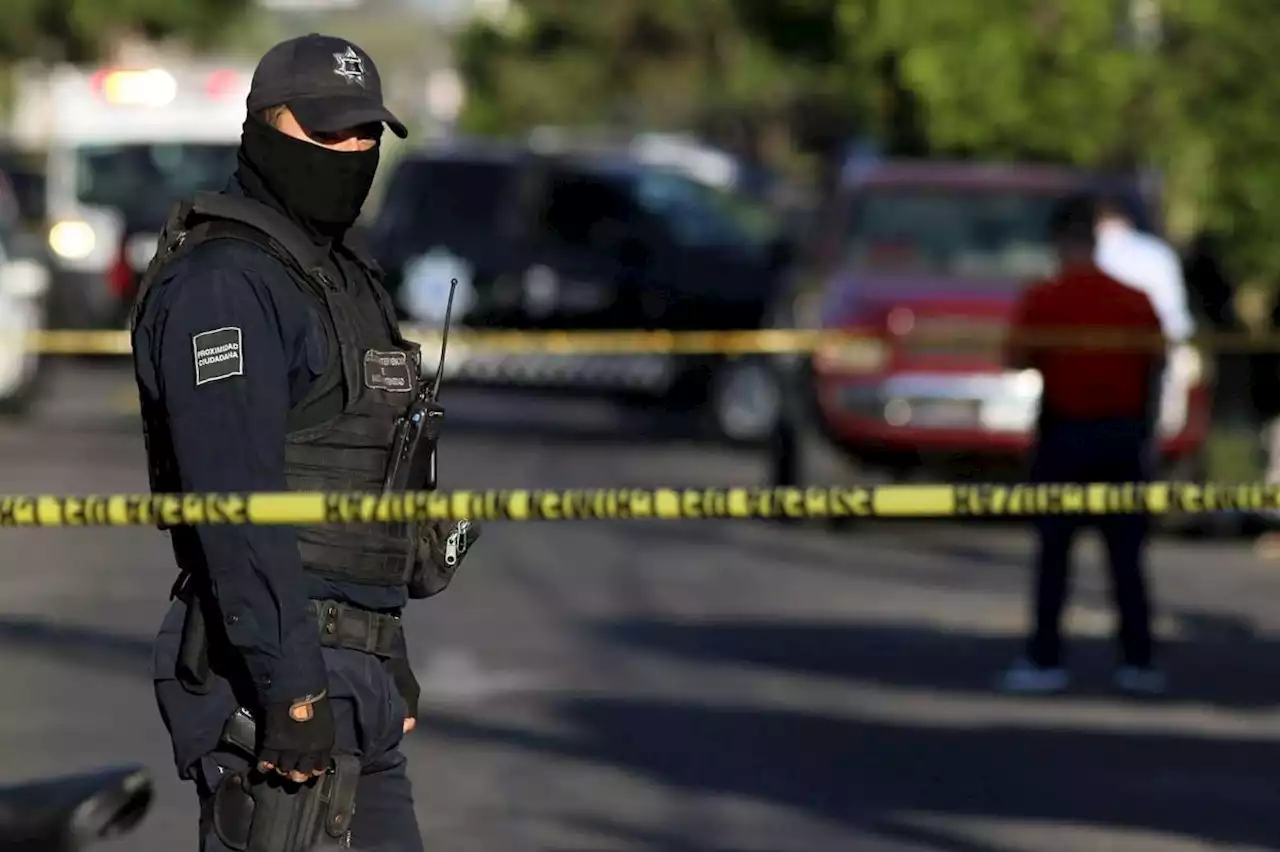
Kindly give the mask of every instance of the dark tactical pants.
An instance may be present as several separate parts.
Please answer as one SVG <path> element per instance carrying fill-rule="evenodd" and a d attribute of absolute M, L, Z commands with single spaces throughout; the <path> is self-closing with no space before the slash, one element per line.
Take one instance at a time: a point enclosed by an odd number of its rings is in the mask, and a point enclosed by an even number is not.
<path fill-rule="evenodd" d="M 1095 517 L 1049 516 L 1036 519 L 1038 538 L 1033 632 L 1027 654 L 1036 665 L 1055 666 L 1062 664 L 1061 620 L 1069 591 L 1071 549 L 1077 534 L 1084 526 L 1095 526 L 1101 534 L 1107 554 L 1113 598 L 1118 621 L 1117 640 L 1119 655 L 1125 663 L 1144 667 L 1153 663 L 1152 617 L 1144 565 L 1149 519 L 1142 515 L 1117 515 Z M 1154 465 L 1153 427 L 1140 420 L 1059 422 L 1042 427 L 1033 458 L 1031 477 L 1033 482 L 1149 482 Z"/>
<path fill-rule="evenodd" d="M 362 768 L 351 832 L 352 848 L 364 852 L 420 852 L 424 849 L 416 819 L 412 789 L 406 770 L 406 758 L 400 750 L 406 707 L 381 659 L 358 651 L 326 648 L 323 652 L 329 675 L 329 690 L 335 715 L 337 751 L 359 757 Z M 216 675 L 207 694 L 191 694 L 174 676 L 186 604 L 176 600 L 155 640 L 153 678 L 159 709 L 170 734 L 180 777 L 193 782 L 201 799 L 200 852 L 241 852 L 225 845 L 212 829 L 210 819 L 211 793 L 223 770 L 245 769 L 247 761 L 237 753 L 218 747 L 222 726 L 245 697 L 237 698 L 232 683 Z"/>

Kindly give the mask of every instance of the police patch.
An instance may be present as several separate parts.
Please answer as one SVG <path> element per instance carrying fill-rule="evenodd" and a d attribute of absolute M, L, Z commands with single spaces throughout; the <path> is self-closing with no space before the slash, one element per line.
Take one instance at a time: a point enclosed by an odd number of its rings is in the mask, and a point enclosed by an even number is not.
<path fill-rule="evenodd" d="M 412 392 L 414 385 L 412 368 L 405 352 L 380 352 L 373 349 L 365 352 L 363 364 L 365 385 L 371 389 L 395 392 Z"/>
<path fill-rule="evenodd" d="M 243 375 L 242 331 L 237 327 L 225 327 L 196 334 L 192 338 L 195 372 L 195 382 L 197 386 L 234 376 Z"/>

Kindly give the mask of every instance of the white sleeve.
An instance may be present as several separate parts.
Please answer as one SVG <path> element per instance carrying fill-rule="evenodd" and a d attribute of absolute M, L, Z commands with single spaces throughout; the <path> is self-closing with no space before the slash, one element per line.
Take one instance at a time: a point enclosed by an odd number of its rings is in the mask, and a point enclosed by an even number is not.
<path fill-rule="evenodd" d="M 1195 320 L 1190 310 L 1188 295 L 1180 258 L 1171 248 L 1166 247 L 1164 267 L 1166 271 L 1162 278 L 1160 293 L 1164 303 L 1161 307 L 1162 320 L 1166 323 L 1166 333 L 1172 340 L 1183 341 L 1195 334 Z"/>

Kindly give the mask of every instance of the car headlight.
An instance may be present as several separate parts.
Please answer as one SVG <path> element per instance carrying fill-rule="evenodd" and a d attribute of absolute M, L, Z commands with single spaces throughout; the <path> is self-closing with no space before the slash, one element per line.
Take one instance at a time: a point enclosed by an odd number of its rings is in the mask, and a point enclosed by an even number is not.
<path fill-rule="evenodd" d="M 60 221 L 50 228 L 48 239 L 49 248 L 59 257 L 70 260 L 81 260 L 91 255 L 96 246 L 96 236 L 92 227 L 86 221 Z"/>
<path fill-rule="evenodd" d="M 840 341 L 821 345 L 816 352 L 817 368 L 822 371 L 866 373 L 875 373 L 883 370 L 888 360 L 888 349 L 884 342 L 874 338 L 866 337 Z"/>

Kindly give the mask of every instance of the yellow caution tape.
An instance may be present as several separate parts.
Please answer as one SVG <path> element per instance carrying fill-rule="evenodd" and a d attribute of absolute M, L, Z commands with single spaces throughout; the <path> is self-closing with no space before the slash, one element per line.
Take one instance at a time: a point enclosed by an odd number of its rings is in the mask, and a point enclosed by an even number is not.
<path fill-rule="evenodd" d="M 778 354 L 811 351 L 820 345 L 824 337 L 837 341 L 868 338 L 863 334 L 836 332 L 780 331 L 679 332 L 646 331 L 480 331 L 458 328 L 450 332 L 450 345 L 469 352 L 572 354 Z M 49 330 L 24 335 L 24 346 L 30 351 L 66 355 L 128 355 L 132 352 L 129 333 L 120 331 Z M 438 347 L 442 336 L 437 329 L 402 328 L 405 337 L 424 346 Z"/>
<path fill-rule="evenodd" d="M 626 331 L 486 331 L 458 328 L 450 332 L 450 342 L 470 353 L 487 352 L 598 355 L 644 354 L 711 355 L 784 354 L 810 352 L 829 346 L 836 347 L 855 341 L 891 342 L 881 336 L 854 330 Z M 28 351 L 68 355 L 127 355 L 132 351 L 128 331 L 48 330 L 22 335 Z M 1038 332 L 1023 342 L 1032 347 L 1065 346 L 1105 349 L 1163 348 L 1164 341 L 1148 336 L 1119 335 L 1113 332 L 1076 329 Z M 973 329 L 942 329 L 910 333 L 910 345 L 947 346 L 960 350 L 952 354 L 964 354 L 964 346 L 984 352 L 1007 339 L 1006 329 L 977 327 Z M 1280 336 L 1233 333 L 1199 335 L 1192 343 L 1207 352 L 1280 351 Z M 439 329 L 404 327 L 404 336 L 425 346 L 439 346 Z"/>
<path fill-rule="evenodd" d="M 679 520 L 786 518 L 895 518 L 1008 517 L 1052 514 L 1075 515 L 1132 514 L 1198 514 L 1229 511 L 1258 512 L 1280 510 L 1280 486 L 1257 484 L 1184 484 L 1180 483 L 1096 484 L 939 484 L 795 488 L 616 488 L 549 490 L 512 489 L 384 494 L 302 492 L 223 494 L 67 496 L 44 495 L 0 497 L 0 527 L 52 527 L 234 524 L 299 525 L 471 519 L 492 521 Z"/>
<path fill-rule="evenodd" d="M 29 351 L 36 351 L 44 354 L 71 355 L 129 355 L 132 351 L 130 336 L 127 332 L 111 331 L 48 330 L 22 336 L 24 347 Z"/>

